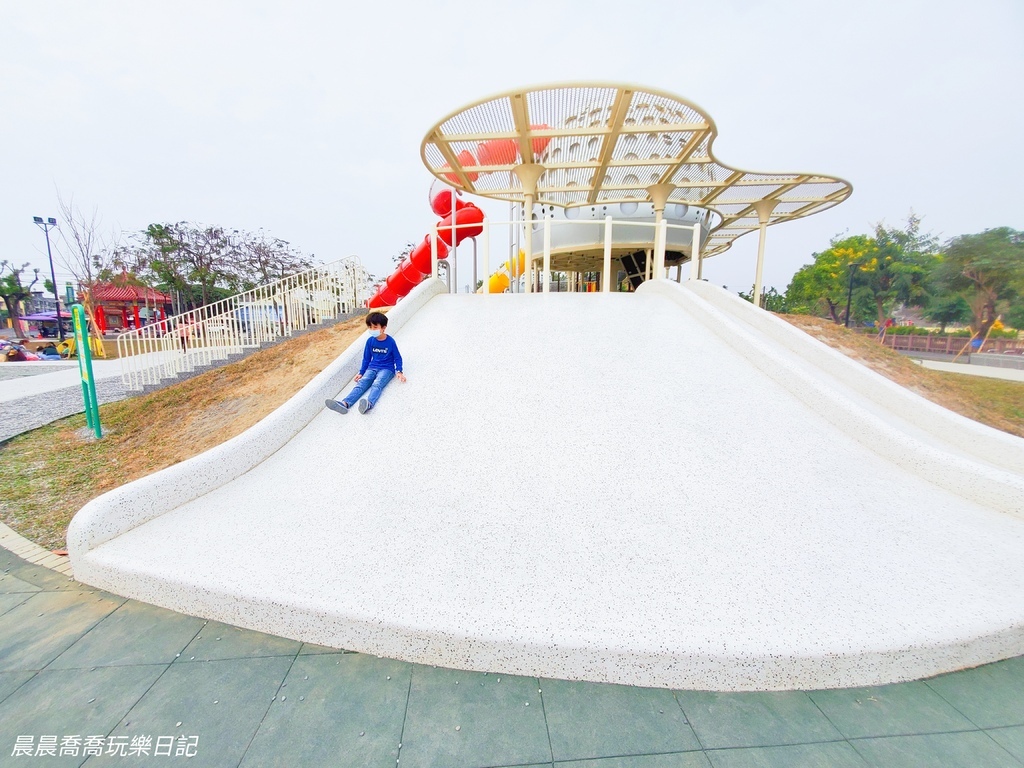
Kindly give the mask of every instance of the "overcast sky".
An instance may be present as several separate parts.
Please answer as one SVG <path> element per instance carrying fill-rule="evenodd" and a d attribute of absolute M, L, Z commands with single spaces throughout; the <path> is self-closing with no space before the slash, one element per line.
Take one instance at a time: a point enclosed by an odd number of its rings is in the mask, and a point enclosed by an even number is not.
<path fill-rule="evenodd" d="M 668 91 L 700 104 L 719 127 L 714 153 L 725 164 L 756 171 L 810 171 L 841 176 L 854 184 L 852 198 L 826 213 L 768 229 L 765 283 L 783 290 L 794 272 L 839 233 L 867 232 L 874 222 L 901 223 L 911 209 L 924 217 L 924 227 L 943 238 L 1001 225 L 1023 229 L 1024 3 L 1014 0 L 845 2 L 806 1 L 616 2 L 316 2 L 102 2 L 35 1 L 0 5 L 0 258 L 46 268 L 45 240 L 31 216 L 57 216 L 57 191 L 103 219 L 104 232 L 143 230 L 150 222 L 187 220 L 252 231 L 262 228 L 324 261 L 357 254 L 370 271 L 383 276 L 406 240 L 420 240 L 433 221 L 425 196 L 432 179 L 418 155 L 424 134 L 437 120 L 466 104 L 511 88 L 574 80 L 626 82 Z M 704 276 L 731 289 L 750 288 L 754 272 L 756 233 L 708 262 Z M 507 206 L 484 208 L 503 218 Z"/>

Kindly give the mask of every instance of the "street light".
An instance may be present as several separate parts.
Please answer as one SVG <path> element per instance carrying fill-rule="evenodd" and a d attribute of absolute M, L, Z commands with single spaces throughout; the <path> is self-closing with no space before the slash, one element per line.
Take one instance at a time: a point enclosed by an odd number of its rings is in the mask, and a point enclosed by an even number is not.
<path fill-rule="evenodd" d="M 57 220 L 52 217 L 45 220 L 42 217 L 34 216 L 33 221 L 44 230 L 46 238 L 48 256 L 51 273 L 51 279 L 56 305 L 56 316 L 58 333 L 61 343 L 65 340 L 63 325 L 60 314 L 60 305 L 58 289 L 56 281 L 49 237 L 49 229 L 57 226 Z"/>
<path fill-rule="evenodd" d="M 852 263 L 848 265 L 850 272 L 848 290 L 848 299 L 846 308 L 845 327 L 849 329 L 852 298 L 853 280 L 855 269 L 860 267 L 862 263 Z"/>

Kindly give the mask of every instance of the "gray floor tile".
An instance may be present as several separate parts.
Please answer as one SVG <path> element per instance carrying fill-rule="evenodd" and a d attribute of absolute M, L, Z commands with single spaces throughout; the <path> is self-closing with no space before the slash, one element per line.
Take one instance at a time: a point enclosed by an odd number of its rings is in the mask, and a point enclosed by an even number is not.
<path fill-rule="evenodd" d="M 287 672 L 292 660 L 289 656 L 222 660 L 189 664 L 172 664 L 114 731 L 112 736 L 129 737 L 140 735 L 169 736 L 199 737 L 195 756 L 186 761 L 189 766 L 211 766 L 215 768 L 238 765 Z M 169 764 L 166 756 L 132 757 L 131 766 L 165 766 Z M 124 759 L 116 756 L 90 759 L 89 765 L 124 765 Z M 106 669 L 132 669 L 127 666 Z"/>
<path fill-rule="evenodd" d="M 239 658 L 275 656 L 294 656 L 300 648 L 301 642 L 210 621 L 201 630 L 199 634 L 181 653 L 175 662 L 200 661 Z"/>
<path fill-rule="evenodd" d="M 700 746 L 670 690 L 554 680 L 542 680 L 541 685 L 553 756 L 556 761 L 699 750 Z"/>
<path fill-rule="evenodd" d="M 41 592 L 33 595 L 27 601 L 5 613 L 0 619 L 0 671 L 41 669 L 74 643 L 88 630 L 118 607 L 119 602 L 74 592 Z"/>
<path fill-rule="evenodd" d="M 88 670 L 60 670 L 40 672 L 0 703 L 0 755 L 9 759 L 18 736 L 32 736 L 37 744 L 42 735 L 56 736 L 59 743 L 65 736 L 78 735 L 83 737 L 108 734 L 163 672 L 165 666 L 137 666 Z M 60 766 L 81 764 L 85 757 L 40 757 L 36 764 Z"/>
<path fill-rule="evenodd" d="M 1024 764 L 1024 727 L 1015 727 L 995 729 L 986 731 L 990 737 Z"/>
<path fill-rule="evenodd" d="M 677 696 L 691 726 L 705 749 L 733 747 L 775 746 L 842 739 L 840 735 L 804 692 L 772 692 L 722 693 L 678 691 Z"/>
<path fill-rule="evenodd" d="M 17 593 L 0 594 L 0 622 L 3 621 L 2 616 L 10 610 L 25 602 L 36 593 L 30 592 L 19 592 Z"/>
<path fill-rule="evenodd" d="M 31 564 L 23 561 L 23 565 L 11 568 L 11 573 L 20 579 L 47 591 L 87 591 L 91 588 L 73 580 L 67 576 L 44 567 Z"/>
<path fill-rule="evenodd" d="M 49 667 L 55 669 L 136 664 L 170 663 L 192 640 L 203 625 L 202 620 L 135 601 L 128 601 L 104 619 L 56 659 Z"/>
<path fill-rule="evenodd" d="M 350 766 L 357 768 L 376 765 L 391 768 L 398 757 L 412 665 L 361 654 L 316 654 L 299 657 L 292 667 L 278 700 L 273 703 L 242 763 L 242 768 L 309 766 Z"/>
<path fill-rule="evenodd" d="M 872 736 L 908 735 L 976 729 L 974 725 L 924 683 L 914 682 L 877 687 L 808 692 L 810 697 L 846 738 L 858 738 Z"/>
<path fill-rule="evenodd" d="M 0 593 L 5 595 L 15 593 L 35 592 L 42 591 L 40 587 L 23 580 L 10 573 L 0 574 Z"/>
<path fill-rule="evenodd" d="M 714 768 L 864 768 L 867 764 L 847 742 L 829 742 L 825 743 L 770 747 L 716 750 L 707 753 Z"/>
<path fill-rule="evenodd" d="M 23 671 L 21 672 L 0 672 L 0 703 L 4 700 L 31 678 L 37 673 L 33 671 Z M 2 745 L 0 745 L 0 755 L 2 755 Z"/>
<path fill-rule="evenodd" d="M 1024 725 L 1024 656 L 946 675 L 925 681 L 927 685 L 980 728 L 989 728 L 1020 725 Z"/>
<path fill-rule="evenodd" d="M 10 550 L 0 547 L 0 573 L 7 571 L 9 571 L 15 567 L 23 565 L 26 561 L 16 556 Z"/>
<path fill-rule="evenodd" d="M 982 730 L 962 733 L 913 736 L 886 737 L 852 741 L 853 746 L 870 765 L 879 768 L 979 768 L 1020 768 L 1021 764 Z"/>
<path fill-rule="evenodd" d="M 426 768 L 443 765 L 447 768 L 474 768 L 478 766 L 512 765 L 549 762 L 551 758 L 541 699 L 536 679 L 415 666 L 401 751 L 401 768 Z"/>
<path fill-rule="evenodd" d="M 687 752 L 671 754 L 651 755 L 643 755 L 578 761 L 560 762 L 555 764 L 556 768 L 713 768 L 710 762 L 703 752 Z"/>

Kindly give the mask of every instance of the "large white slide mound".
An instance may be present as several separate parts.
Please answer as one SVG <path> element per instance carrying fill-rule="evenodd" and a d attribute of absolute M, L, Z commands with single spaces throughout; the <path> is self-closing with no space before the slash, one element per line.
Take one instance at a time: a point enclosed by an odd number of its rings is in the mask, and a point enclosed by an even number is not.
<path fill-rule="evenodd" d="M 77 515 L 68 534 L 74 572 L 84 583 L 184 612 L 297 639 L 418 662 L 476 670 L 690 689 L 755 690 L 856 686 L 908 680 L 1024 653 L 1024 441 L 963 419 L 909 393 L 784 323 L 709 285 L 651 281 L 634 294 L 446 295 L 430 280 L 393 311 L 391 326 L 406 362 L 408 384 L 392 383 L 371 414 L 324 412 L 322 400 L 347 388 L 361 342 L 268 419 L 218 449 L 96 499 Z"/>

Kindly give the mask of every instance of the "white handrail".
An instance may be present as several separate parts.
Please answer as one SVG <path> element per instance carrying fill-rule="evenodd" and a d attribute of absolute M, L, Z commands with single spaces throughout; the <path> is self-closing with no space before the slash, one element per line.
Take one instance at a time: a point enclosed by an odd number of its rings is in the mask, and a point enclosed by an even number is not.
<path fill-rule="evenodd" d="M 129 390 L 139 390 L 146 386 L 241 352 L 244 348 L 253 348 L 355 310 L 363 306 L 369 295 L 368 275 L 357 257 L 349 257 L 305 271 L 120 335 L 117 341 L 118 355 L 121 362 L 123 386 Z"/>

